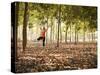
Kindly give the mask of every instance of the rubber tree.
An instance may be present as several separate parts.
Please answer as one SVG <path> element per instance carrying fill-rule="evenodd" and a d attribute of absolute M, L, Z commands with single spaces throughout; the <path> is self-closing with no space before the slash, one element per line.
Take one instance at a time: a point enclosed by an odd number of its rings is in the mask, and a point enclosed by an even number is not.
<path fill-rule="evenodd" d="M 19 16 L 18 18 L 19 12 L 19 4 L 20 3 L 16 2 L 15 11 L 15 33 L 16 31 L 15 40 L 15 46 L 16 44 L 15 48 L 16 46 L 15 55 L 16 53 L 15 57 L 16 55 L 16 61 L 18 57 L 17 51 L 18 45 L 18 39 L 17 41 L 18 37 L 18 24 Z"/>
<path fill-rule="evenodd" d="M 25 51 L 27 43 L 27 30 L 28 18 L 28 3 L 25 3 L 24 15 L 23 26 L 23 51 Z"/>
<path fill-rule="evenodd" d="M 57 41 L 57 47 L 59 47 L 59 33 L 61 22 L 61 5 L 58 5 L 58 26 L 57 30 L 58 28 L 58 33 L 57 38 L 58 36 Z"/>

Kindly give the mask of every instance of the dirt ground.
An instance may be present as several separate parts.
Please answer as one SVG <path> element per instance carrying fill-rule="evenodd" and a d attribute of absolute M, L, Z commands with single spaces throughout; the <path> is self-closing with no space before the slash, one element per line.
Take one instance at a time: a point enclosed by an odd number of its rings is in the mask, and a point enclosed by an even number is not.
<path fill-rule="evenodd" d="M 59 48 L 54 45 L 55 44 L 49 44 L 45 46 L 47 47 L 38 46 L 37 48 L 35 45 L 35 47 L 31 45 L 28 45 L 25 51 L 23 53 L 22 48 L 19 44 L 18 51 L 18 61 L 16 61 L 16 72 L 22 73 L 25 72 L 40 72 L 51 71 L 68 70 L 73 70 L 86 69 L 97 68 L 97 47 L 96 43 L 94 43 L 88 44 L 90 43 L 83 45 L 82 43 L 78 44 L 74 45 L 76 44 L 67 44 L 64 43 L 60 44 Z"/>

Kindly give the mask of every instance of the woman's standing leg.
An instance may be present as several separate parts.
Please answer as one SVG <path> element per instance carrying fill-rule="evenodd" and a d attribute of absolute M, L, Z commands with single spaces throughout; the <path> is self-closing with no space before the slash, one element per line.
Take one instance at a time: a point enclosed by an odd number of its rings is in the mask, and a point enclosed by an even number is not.
<path fill-rule="evenodd" d="M 45 37 L 43 37 L 43 46 L 45 46 Z"/>

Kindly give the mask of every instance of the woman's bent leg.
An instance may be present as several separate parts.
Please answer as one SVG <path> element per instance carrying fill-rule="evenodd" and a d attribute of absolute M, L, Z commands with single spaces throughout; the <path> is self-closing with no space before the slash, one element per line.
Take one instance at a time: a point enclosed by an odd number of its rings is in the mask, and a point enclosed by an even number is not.
<path fill-rule="evenodd" d="M 42 39 L 42 37 L 40 37 L 36 39 L 38 40 L 38 41 Z"/>

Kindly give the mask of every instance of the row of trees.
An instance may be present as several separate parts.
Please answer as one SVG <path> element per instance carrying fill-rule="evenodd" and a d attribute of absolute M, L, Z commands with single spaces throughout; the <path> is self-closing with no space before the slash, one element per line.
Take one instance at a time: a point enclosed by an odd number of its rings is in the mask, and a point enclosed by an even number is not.
<path fill-rule="evenodd" d="M 51 4 L 34 3 L 20 3 L 22 2 L 18 3 L 17 1 L 16 6 L 16 13 L 17 11 L 16 18 L 17 28 L 15 29 L 18 29 L 18 26 L 21 25 L 23 26 L 23 33 L 22 31 L 23 35 L 22 34 L 23 38 L 23 51 L 24 51 L 27 44 L 27 27 L 31 29 L 31 28 L 36 27 L 37 27 L 38 31 L 40 26 L 50 27 L 50 33 L 49 35 L 47 31 L 46 38 L 46 42 L 47 44 L 49 39 L 50 40 L 52 44 L 52 42 L 57 42 L 57 47 L 59 47 L 59 42 L 62 42 L 63 38 L 64 35 L 65 39 L 65 43 L 68 43 L 68 36 L 70 36 L 70 42 L 72 41 L 71 38 L 74 38 L 70 35 L 72 35 L 72 32 L 74 32 L 74 36 L 75 41 L 74 41 L 76 45 L 78 43 L 78 39 L 80 34 L 83 34 L 83 43 L 85 42 L 86 38 L 86 34 L 89 34 L 89 38 L 92 38 L 92 41 L 96 40 L 95 39 L 95 33 L 97 30 L 97 9 L 96 7 L 80 6 L 65 5 Z M 56 38 L 56 41 L 53 39 Z M 17 42 L 16 43 L 17 45 Z"/>

